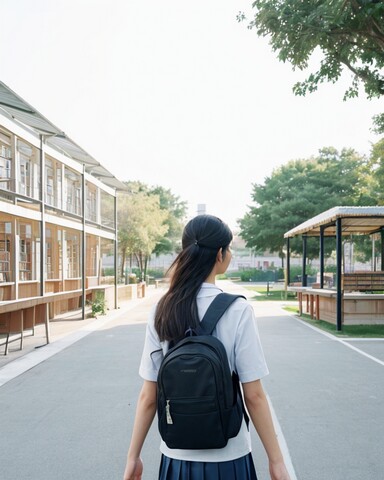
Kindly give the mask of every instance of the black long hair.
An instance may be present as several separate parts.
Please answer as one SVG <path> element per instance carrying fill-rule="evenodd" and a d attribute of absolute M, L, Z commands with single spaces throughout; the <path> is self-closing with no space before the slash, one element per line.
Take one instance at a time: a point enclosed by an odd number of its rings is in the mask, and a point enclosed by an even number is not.
<path fill-rule="evenodd" d="M 169 270 L 171 276 L 169 290 L 160 300 L 156 310 L 155 319 L 155 328 L 161 341 L 167 340 L 176 342 L 185 336 L 185 332 L 190 328 L 195 328 L 199 323 L 196 297 L 201 285 L 207 278 L 215 265 L 218 252 L 221 247 L 224 257 L 232 239 L 232 233 L 228 226 L 217 217 L 209 215 L 198 215 L 188 222 L 184 229 L 182 237 L 182 250 L 174 261 Z"/>

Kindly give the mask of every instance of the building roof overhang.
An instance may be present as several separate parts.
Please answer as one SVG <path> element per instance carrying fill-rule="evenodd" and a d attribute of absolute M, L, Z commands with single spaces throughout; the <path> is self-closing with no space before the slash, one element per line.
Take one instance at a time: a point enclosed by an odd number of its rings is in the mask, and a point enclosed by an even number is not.
<path fill-rule="evenodd" d="M 61 129 L 56 126 L 2 82 L 0 80 L 0 110 L 15 121 L 31 129 L 38 135 L 42 135 L 49 146 L 60 152 L 79 163 L 85 166 L 86 171 L 106 185 L 117 190 L 126 190 L 126 185 L 118 179 L 95 159 L 65 134 Z"/>
<path fill-rule="evenodd" d="M 362 235 L 368 235 L 378 232 L 384 225 L 384 207 L 378 206 L 357 207 L 339 206 L 328 210 L 306 221 L 290 230 L 284 234 L 284 238 L 291 238 L 300 235 L 315 236 L 320 236 L 322 231 L 324 236 L 336 236 L 336 224 L 338 219 L 341 219 L 342 225 L 342 234 L 345 235 L 357 234 Z"/>

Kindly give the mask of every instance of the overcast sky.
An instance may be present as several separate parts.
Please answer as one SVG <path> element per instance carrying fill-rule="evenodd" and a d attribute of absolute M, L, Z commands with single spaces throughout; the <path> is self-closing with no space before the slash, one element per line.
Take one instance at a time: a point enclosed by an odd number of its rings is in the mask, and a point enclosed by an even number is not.
<path fill-rule="evenodd" d="M 290 65 L 279 63 L 267 42 L 235 20 L 238 10 L 250 12 L 251 1 L 238 0 L 163 0 L 0 0 L 0 62 L 1 80 L 60 128 L 121 180 L 138 180 L 153 185 L 162 185 L 188 202 L 190 215 L 195 214 L 197 203 L 206 203 L 208 212 L 220 216 L 233 227 L 251 203 L 252 183 L 261 183 L 275 168 L 292 159 L 308 158 L 324 146 L 351 147 L 362 153 L 369 153 L 370 147 L 379 138 L 370 131 L 372 115 L 383 111 L 383 101 L 367 101 L 362 93 L 359 99 L 343 102 L 342 97 L 351 76 L 347 72 L 342 84 L 322 86 L 317 93 L 304 98 L 293 96 L 292 85 L 305 77 L 305 73 L 292 71 Z"/>

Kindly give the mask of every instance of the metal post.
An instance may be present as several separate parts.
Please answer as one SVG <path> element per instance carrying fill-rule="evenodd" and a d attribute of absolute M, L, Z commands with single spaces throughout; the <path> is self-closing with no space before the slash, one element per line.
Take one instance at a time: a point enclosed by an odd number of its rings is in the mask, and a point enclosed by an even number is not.
<path fill-rule="evenodd" d="M 49 303 L 46 303 L 45 306 L 45 327 L 46 339 L 48 345 L 50 342 L 50 332 L 49 313 Z"/>
<path fill-rule="evenodd" d="M 13 269 L 14 293 L 11 299 L 17 300 L 19 297 L 19 277 L 20 247 L 20 238 L 18 230 L 18 222 L 16 218 L 14 218 L 12 224 L 12 230 L 14 233 L 13 246 L 12 261 Z"/>
<path fill-rule="evenodd" d="M 375 272 L 376 272 L 376 255 L 375 250 L 376 252 L 375 243 L 375 234 L 373 234 L 371 238 L 372 248 L 372 271 Z"/>
<path fill-rule="evenodd" d="M 13 135 L 11 140 L 12 144 L 12 150 L 13 160 L 11 166 L 12 164 L 12 178 L 14 179 L 13 192 L 18 193 L 20 193 L 20 187 L 19 183 L 20 175 L 20 157 L 17 153 L 17 139 L 16 135 Z M 15 195 L 13 200 L 14 204 L 17 204 L 17 196 Z"/>
<path fill-rule="evenodd" d="M 82 181 L 82 243 L 81 241 L 82 249 L 81 254 L 82 266 L 82 270 L 81 274 L 82 278 L 82 299 L 81 303 L 82 311 L 82 319 L 85 319 L 86 290 L 86 242 L 85 219 L 85 205 L 86 201 L 85 188 L 85 164 L 83 164 Z"/>
<path fill-rule="evenodd" d="M 320 250 L 319 254 L 320 258 L 320 288 L 323 289 L 324 287 L 324 233 L 325 227 L 321 225 L 320 230 Z"/>
<path fill-rule="evenodd" d="M 336 249 L 337 285 L 337 289 L 336 320 L 336 326 L 338 331 L 342 331 L 342 306 L 343 302 L 342 281 L 342 222 L 340 217 L 336 221 Z"/>
<path fill-rule="evenodd" d="M 290 282 L 290 238 L 288 237 L 287 236 L 286 243 L 287 256 L 286 261 L 286 287 L 289 286 Z"/>
<path fill-rule="evenodd" d="M 117 192 L 115 189 L 114 206 L 114 219 L 115 229 L 114 252 L 114 289 L 115 309 L 119 308 L 118 307 L 118 287 L 117 289 L 118 281 L 118 270 L 117 272 L 118 266 L 118 239 L 117 216 Z"/>
<path fill-rule="evenodd" d="M 306 264 L 307 258 L 307 238 L 304 234 L 302 238 L 303 243 L 303 247 L 302 264 L 302 286 L 305 287 L 307 286 Z"/>
<path fill-rule="evenodd" d="M 382 226 L 380 230 L 381 242 L 381 271 L 384 271 L 384 229 Z"/>
<path fill-rule="evenodd" d="M 45 221 L 45 160 L 44 143 L 44 139 L 43 135 L 40 135 L 40 190 L 39 194 L 40 206 L 41 217 L 40 226 L 40 296 L 44 297 L 45 293 L 45 255 L 46 251 L 45 238 L 45 232 L 46 228 Z M 48 316 L 48 309 L 47 314 Z"/>

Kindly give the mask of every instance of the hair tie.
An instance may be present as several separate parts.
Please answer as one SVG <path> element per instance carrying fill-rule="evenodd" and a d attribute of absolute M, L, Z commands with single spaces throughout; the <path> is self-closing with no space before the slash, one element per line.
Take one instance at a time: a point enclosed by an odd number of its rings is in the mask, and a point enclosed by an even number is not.
<path fill-rule="evenodd" d="M 199 245 L 198 240 L 195 240 L 194 245 L 198 245 L 197 246 Z"/>

